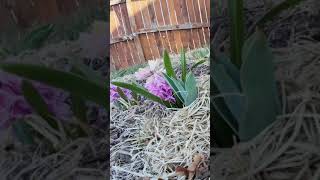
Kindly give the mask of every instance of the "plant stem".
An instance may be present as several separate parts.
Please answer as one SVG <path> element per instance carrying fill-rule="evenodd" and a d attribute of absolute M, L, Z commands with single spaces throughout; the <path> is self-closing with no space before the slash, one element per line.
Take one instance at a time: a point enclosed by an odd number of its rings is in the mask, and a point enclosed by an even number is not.
<path fill-rule="evenodd" d="M 241 66 L 242 62 L 241 57 L 241 53 L 244 40 L 244 15 L 243 4 L 243 0 L 228 0 L 229 10 L 229 14 L 231 22 L 231 49 L 231 60 L 239 69 Z"/>

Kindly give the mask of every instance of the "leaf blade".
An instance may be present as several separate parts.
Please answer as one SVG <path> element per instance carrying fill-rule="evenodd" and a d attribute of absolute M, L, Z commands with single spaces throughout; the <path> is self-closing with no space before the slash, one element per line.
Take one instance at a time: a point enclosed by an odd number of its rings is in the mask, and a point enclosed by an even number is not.
<path fill-rule="evenodd" d="M 33 144 L 34 142 L 33 136 L 31 134 L 31 127 L 23 120 L 18 120 L 12 124 L 13 130 L 13 131 L 17 137 L 20 142 L 27 144 Z"/>
<path fill-rule="evenodd" d="M 65 90 L 71 93 L 79 96 L 87 100 L 90 100 L 94 102 L 103 106 L 104 108 L 109 109 L 109 104 L 107 101 L 108 97 L 106 92 L 108 91 L 107 87 L 104 87 L 94 82 L 72 73 L 66 72 L 45 67 L 37 65 L 23 64 L 0 64 L 0 69 L 13 74 L 44 83 L 51 86 Z"/>
<path fill-rule="evenodd" d="M 53 127 L 54 129 L 58 129 L 59 128 L 57 122 L 51 117 L 55 116 L 49 110 L 48 106 L 45 101 L 34 86 L 33 87 L 32 83 L 26 80 L 23 80 L 22 83 L 22 92 L 25 98 L 28 103 L 33 109 L 36 113 L 40 115 L 43 119 L 47 121 L 47 123 Z"/>
<path fill-rule="evenodd" d="M 175 82 L 174 79 L 174 78 L 169 77 L 167 74 L 163 73 L 164 77 L 165 78 L 167 82 L 170 86 L 174 92 L 174 94 L 177 98 L 178 97 L 181 102 L 184 102 L 184 98 L 183 97 L 179 90 L 179 86 L 178 88 L 179 84 L 181 87 L 181 84 Z"/>
<path fill-rule="evenodd" d="M 185 105 L 189 105 L 197 99 L 198 95 L 198 89 L 196 85 L 197 83 L 193 74 L 191 73 L 193 72 L 189 72 L 187 75 L 185 86 L 185 90 L 187 91 L 187 96 L 185 101 Z"/>
<path fill-rule="evenodd" d="M 231 21 L 231 60 L 233 64 L 234 64 L 239 68 L 240 68 L 242 63 L 241 56 L 242 47 L 244 42 L 244 19 L 243 0 L 228 0 L 229 8 L 229 14 Z"/>
<path fill-rule="evenodd" d="M 239 131 L 240 139 L 244 141 L 249 140 L 253 138 L 265 128 L 276 120 L 276 117 L 279 111 L 279 101 L 277 93 L 274 72 L 273 62 L 274 58 L 272 53 L 270 49 L 267 44 L 267 40 L 263 33 L 258 30 L 249 38 L 244 47 L 243 51 L 243 55 L 244 63 L 240 71 L 241 75 L 241 83 L 246 100 L 246 109 L 245 114 L 242 119 L 239 125 Z"/>
<path fill-rule="evenodd" d="M 182 47 L 180 54 L 180 60 L 182 73 L 181 78 L 184 83 L 186 79 L 187 70 L 187 66 L 185 52 L 183 48 Z"/>
<path fill-rule="evenodd" d="M 176 76 L 171 62 L 168 52 L 165 50 L 164 49 L 163 59 L 166 72 L 166 74 L 170 77 L 172 77 L 176 79 Z"/>
<path fill-rule="evenodd" d="M 161 98 L 150 93 L 145 89 L 134 84 L 130 84 L 122 82 L 112 82 L 112 84 L 114 84 L 116 86 L 128 89 L 132 91 L 145 97 L 149 98 L 149 99 L 159 103 L 167 107 L 173 107 L 173 106 L 170 102 L 162 100 Z"/>
<path fill-rule="evenodd" d="M 192 64 L 191 70 L 192 70 L 198 66 L 206 62 L 208 60 L 204 59 L 199 61 L 198 62 L 193 65 Z"/>
<path fill-rule="evenodd" d="M 218 91 L 223 94 L 227 94 L 238 93 L 240 94 L 240 90 L 238 88 L 236 84 L 232 79 L 227 73 L 223 65 L 221 64 L 216 64 L 213 68 L 214 75 L 212 77 L 213 83 Z M 245 110 L 243 109 L 244 103 L 244 99 L 239 96 L 233 95 L 232 96 L 228 95 L 227 96 L 223 98 L 227 107 L 231 113 L 233 117 L 233 118 L 228 119 L 232 125 L 234 129 L 238 129 L 238 124 L 240 121 L 242 117 L 242 112 Z"/>

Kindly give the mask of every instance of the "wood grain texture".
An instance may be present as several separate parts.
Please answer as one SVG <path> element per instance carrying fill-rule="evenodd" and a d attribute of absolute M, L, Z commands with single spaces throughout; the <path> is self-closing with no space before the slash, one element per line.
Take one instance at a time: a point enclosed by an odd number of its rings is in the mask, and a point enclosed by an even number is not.
<path fill-rule="evenodd" d="M 161 58 L 165 49 L 174 54 L 179 53 L 182 48 L 189 50 L 205 46 L 209 43 L 210 19 L 210 0 L 115 0 L 111 2 L 110 29 L 114 29 L 115 32 L 110 32 L 111 36 L 110 45 L 117 47 L 110 49 L 120 51 L 116 53 L 111 53 L 111 61 L 122 61 L 120 62 L 112 62 L 113 66 L 117 69 L 142 63 L 149 60 Z"/>

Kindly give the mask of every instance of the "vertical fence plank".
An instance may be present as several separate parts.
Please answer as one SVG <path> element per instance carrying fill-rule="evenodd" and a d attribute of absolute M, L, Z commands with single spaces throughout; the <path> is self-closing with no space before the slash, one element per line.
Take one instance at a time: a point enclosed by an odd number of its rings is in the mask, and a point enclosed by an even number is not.
<path fill-rule="evenodd" d="M 155 0 L 157 1 L 152 1 L 153 11 L 155 12 L 156 22 L 156 28 L 159 27 L 164 26 L 165 23 L 163 18 L 162 17 L 162 9 L 160 0 Z M 160 32 L 160 31 L 154 34 L 157 36 L 155 36 L 157 43 L 159 53 L 159 57 L 161 57 L 165 48 L 165 43 L 164 45 L 163 37 L 166 36 L 164 32 Z"/>
<path fill-rule="evenodd" d="M 159 0 L 160 4 L 161 13 L 163 21 L 164 21 L 164 25 L 168 25 L 172 24 L 170 22 L 170 18 L 167 13 L 164 12 L 167 12 L 168 8 L 166 0 Z M 173 48 L 171 44 L 169 39 L 170 39 L 168 31 L 165 31 L 165 36 L 163 36 L 163 40 L 164 44 L 167 44 L 167 48 L 166 48 L 169 52 L 173 52 Z"/>
<path fill-rule="evenodd" d="M 177 1 L 166 0 L 168 1 L 168 5 L 169 7 L 168 9 L 170 13 L 171 25 L 177 25 L 179 24 L 177 16 L 176 8 L 180 8 L 177 6 L 180 6 L 176 3 Z M 183 46 L 182 47 L 181 37 L 179 31 L 175 31 L 173 30 L 171 31 L 174 37 L 174 43 L 172 43 L 176 45 L 176 49 L 175 53 L 179 53 L 179 51 Z"/>
<path fill-rule="evenodd" d="M 144 35 L 139 35 L 140 38 L 142 43 L 143 51 L 145 52 L 145 56 L 146 60 L 149 59 L 154 59 L 153 53 L 153 49 L 151 46 L 150 39 L 149 36 L 151 35 L 146 32 Z M 138 6 L 139 4 L 139 10 L 142 18 L 143 24 L 143 29 L 141 29 L 142 31 L 146 28 L 151 27 L 151 22 L 149 16 L 147 5 L 147 4 L 146 0 L 142 1 L 139 1 Z"/>
<path fill-rule="evenodd" d="M 157 18 L 156 20 L 156 15 L 153 4 L 153 0 L 147 0 L 146 2 L 148 3 L 147 8 L 151 24 L 151 28 L 154 29 L 156 29 L 158 27 Z M 160 47 L 158 45 L 156 34 L 157 36 L 157 34 L 153 32 L 154 33 L 150 33 L 151 35 L 149 36 L 154 58 L 160 58 L 160 54 L 159 49 Z"/>
<path fill-rule="evenodd" d="M 206 13 L 205 0 L 198 0 L 198 6 L 200 13 L 201 23 L 206 23 L 207 21 L 206 17 Z M 204 44 L 208 44 L 208 42 L 206 38 L 205 37 L 205 29 L 204 27 L 200 28 L 202 29 L 202 33 Z"/>
<path fill-rule="evenodd" d="M 186 1 L 180 1 L 180 9 L 182 24 L 190 24 L 189 20 L 187 4 L 186 5 Z M 189 40 L 190 35 L 189 30 L 182 30 L 181 32 L 180 30 L 180 34 L 182 39 L 183 48 L 186 50 L 190 50 L 191 43 L 190 42 L 190 38 Z"/>
<path fill-rule="evenodd" d="M 193 23 L 199 22 L 198 18 L 197 17 L 197 13 L 196 9 L 194 5 L 194 1 L 196 0 L 187 0 L 187 4 L 190 16 L 190 20 L 192 24 Z M 198 29 L 192 29 L 193 38 L 195 46 L 195 48 L 197 48 L 201 46 L 200 35 L 199 37 Z"/>
<path fill-rule="evenodd" d="M 132 2 L 132 0 L 127 0 L 126 7 L 127 5 L 127 10 L 129 18 L 130 25 L 132 33 L 137 31 L 136 18 L 135 18 L 137 13 L 135 5 Z M 142 63 L 145 62 L 145 57 L 142 48 L 141 43 L 139 37 L 140 36 L 135 36 L 133 40 L 135 45 L 136 52 L 139 58 L 138 61 L 138 63 Z"/>

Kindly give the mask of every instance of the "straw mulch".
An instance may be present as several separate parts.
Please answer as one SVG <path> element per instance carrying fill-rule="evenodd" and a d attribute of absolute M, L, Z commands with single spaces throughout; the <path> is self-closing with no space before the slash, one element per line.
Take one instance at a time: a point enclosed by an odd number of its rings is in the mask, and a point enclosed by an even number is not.
<path fill-rule="evenodd" d="M 36 179 L 40 179 L 53 180 L 57 179 L 66 180 L 77 179 L 82 180 L 91 179 L 102 180 L 107 178 L 106 175 L 107 164 L 105 150 L 108 147 L 107 142 L 100 137 L 99 139 L 91 137 L 89 138 L 79 138 L 73 141 L 69 141 L 64 144 L 65 147 L 53 153 L 48 151 L 48 145 L 44 143 L 40 143 L 37 147 L 24 146 L 20 144 L 8 145 L 5 147 L 1 147 L 0 152 L 1 159 L 0 160 L 0 169 L 1 179 L 7 180 Z"/>

